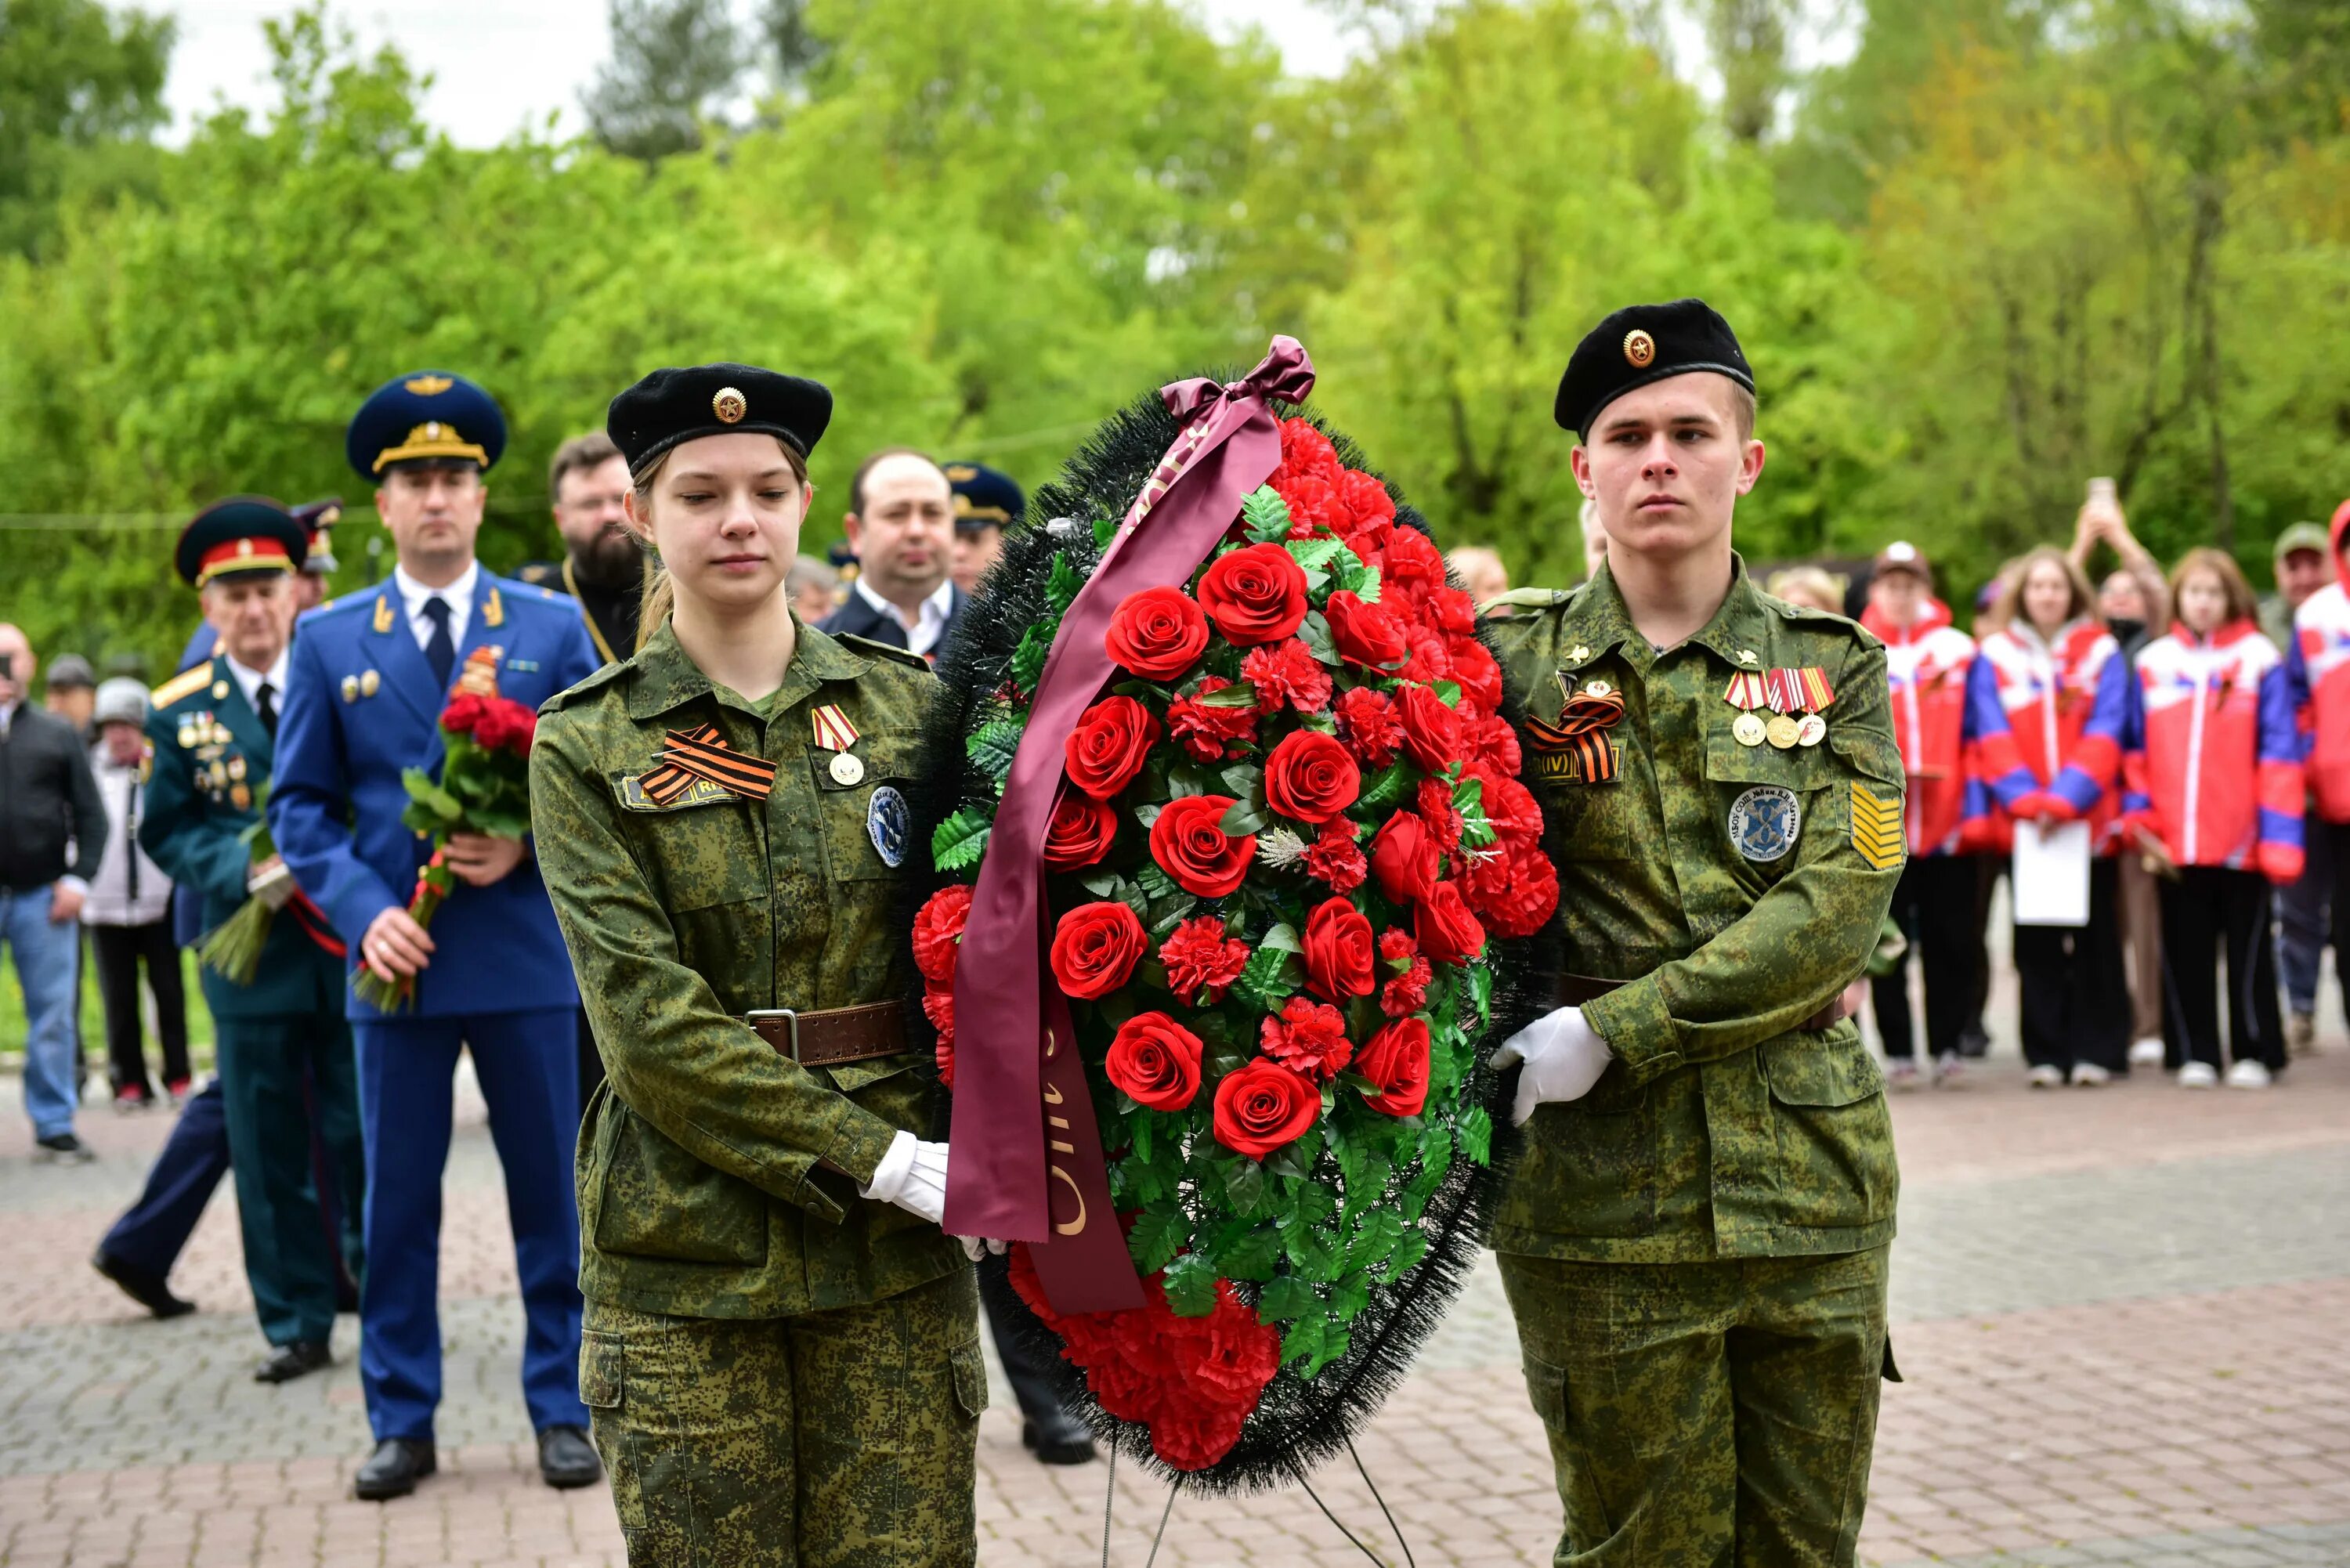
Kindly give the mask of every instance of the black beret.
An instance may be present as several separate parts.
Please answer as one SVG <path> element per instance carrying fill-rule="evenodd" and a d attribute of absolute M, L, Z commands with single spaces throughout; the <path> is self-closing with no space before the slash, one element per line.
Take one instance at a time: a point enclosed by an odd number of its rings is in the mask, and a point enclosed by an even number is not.
<path fill-rule="evenodd" d="M 1024 495 L 1016 482 L 1004 472 L 987 465 L 965 462 L 951 462 L 941 465 L 953 493 L 955 527 L 972 532 L 990 525 L 1008 527 L 1020 522 L 1024 513 Z"/>
<path fill-rule="evenodd" d="M 683 441 L 709 436 L 739 433 L 766 433 L 781 439 L 806 460 L 827 428 L 833 404 L 829 389 L 815 381 L 740 363 L 657 369 L 611 400 L 606 431 L 625 459 L 632 476 L 640 476 L 650 462 Z"/>
<path fill-rule="evenodd" d="M 506 441 L 506 426 L 501 409 L 484 389 L 465 378 L 447 371 L 423 370 L 394 378 L 372 393 L 355 415 L 347 432 L 347 458 L 355 472 L 373 481 L 392 465 L 411 462 L 472 462 L 484 472 L 495 465 Z"/>
<path fill-rule="evenodd" d="M 203 511 L 184 527 L 175 549 L 174 565 L 184 581 L 196 587 L 219 577 L 250 574 L 291 572 L 301 567 L 308 552 L 308 535 L 302 523 L 279 503 L 265 497 L 243 496 L 224 500 Z"/>
<path fill-rule="evenodd" d="M 1638 388 L 1672 376 L 1700 371 L 1722 374 L 1754 393 L 1753 375 L 1727 320 L 1700 299 L 1687 298 L 1666 304 L 1627 306 L 1609 315 L 1577 345 L 1561 381 L 1555 406 L 1555 422 L 1584 440 L 1607 404 Z"/>

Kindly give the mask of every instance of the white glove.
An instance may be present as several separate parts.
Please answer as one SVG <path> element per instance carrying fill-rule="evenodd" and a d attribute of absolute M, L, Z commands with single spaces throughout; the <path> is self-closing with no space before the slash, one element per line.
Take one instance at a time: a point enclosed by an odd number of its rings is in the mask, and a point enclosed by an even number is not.
<path fill-rule="evenodd" d="M 975 1264 L 987 1255 L 1003 1256 L 1008 1250 L 1008 1242 L 1001 1240 L 962 1236 L 956 1238 L 965 1252 L 968 1260 Z"/>
<path fill-rule="evenodd" d="M 858 1192 L 861 1198 L 892 1203 L 936 1225 L 942 1220 L 948 1166 L 948 1145 L 920 1141 L 910 1132 L 899 1131 L 877 1167 L 873 1179 Z"/>
<path fill-rule="evenodd" d="M 1586 1022 L 1578 1007 L 1563 1007 L 1544 1015 L 1509 1038 L 1492 1054 L 1489 1064 L 1497 1071 L 1523 1063 L 1513 1115 L 1513 1125 L 1523 1126 L 1540 1104 L 1571 1102 L 1590 1092 L 1613 1057 L 1607 1043 Z"/>

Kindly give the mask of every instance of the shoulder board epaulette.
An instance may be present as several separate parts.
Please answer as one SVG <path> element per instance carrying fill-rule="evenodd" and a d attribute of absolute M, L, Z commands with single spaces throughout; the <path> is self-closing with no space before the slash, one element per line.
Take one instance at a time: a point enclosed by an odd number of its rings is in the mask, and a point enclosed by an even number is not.
<path fill-rule="evenodd" d="M 307 611 L 299 618 L 305 619 L 350 612 L 363 608 L 371 608 L 378 599 L 378 590 L 371 588 L 358 591 L 326 601 Z M 388 592 L 391 587 L 388 583 L 382 586 Z"/>
<path fill-rule="evenodd" d="M 213 661 L 207 659 L 181 673 L 152 691 L 150 697 L 151 706 L 159 709 L 167 707 L 209 686 L 213 680 Z"/>
<path fill-rule="evenodd" d="M 557 568 L 553 564 L 545 562 L 528 562 L 516 568 L 515 579 L 530 586 L 544 587 L 556 579 Z"/>
<path fill-rule="evenodd" d="M 1560 590 L 1534 587 L 1523 587 L 1511 590 L 1484 602 L 1478 607 L 1478 614 L 1488 614 L 1497 607 L 1535 609 L 1549 608 L 1569 602 L 1574 596 L 1574 590 Z"/>
<path fill-rule="evenodd" d="M 583 701 L 611 684 L 635 666 L 632 659 L 604 665 L 572 686 L 549 697 L 537 711 L 543 714 L 558 711 Z"/>
<path fill-rule="evenodd" d="M 930 672 L 931 668 L 926 659 L 899 647 L 854 634 L 828 633 L 838 643 L 858 654 L 882 659 Z"/>

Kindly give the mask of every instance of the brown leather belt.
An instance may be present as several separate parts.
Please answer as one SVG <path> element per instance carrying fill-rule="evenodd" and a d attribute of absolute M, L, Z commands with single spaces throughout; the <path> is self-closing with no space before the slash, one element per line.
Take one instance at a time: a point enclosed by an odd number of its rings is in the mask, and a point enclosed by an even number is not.
<path fill-rule="evenodd" d="M 1555 991 L 1556 1002 L 1562 1006 L 1582 1006 L 1617 989 L 1629 981 L 1604 980 L 1572 974 L 1559 976 Z M 1853 1010 L 1847 1003 L 1848 991 L 1840 991 L 1834 1000 L 1795 1027 L 1807 1031 L 1824 1030 L 1852 1015 Z"/>
<path fill-rule="evenodd" d="M 789 1009 L 757 1010 L 745 1016 L 743 1022 L 782 1054 L 804 1066 L 830 1066 L 894 1055 L 909 1050 L 900 1002 L 892 1001 L 831 1010 L 802 1012 Z"/>

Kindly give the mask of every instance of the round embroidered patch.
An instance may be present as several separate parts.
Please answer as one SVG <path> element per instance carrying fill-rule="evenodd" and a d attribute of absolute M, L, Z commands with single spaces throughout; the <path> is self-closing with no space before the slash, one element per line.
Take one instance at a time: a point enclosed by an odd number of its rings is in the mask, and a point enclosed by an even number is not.
<path fill-rule="evenodd" d="M 869 800 L 867 825 L 869 836 L 879 857 L 889 867 L 895 869 L 903 864 L 910 825 L 910 810 L 905 798 L 896 787 L 885 784 L 876 788 Z"/>
<path fill-rule="evenodd" d="M 1800 830 L 1800 810 L 1796 795 L 1790 790 L 1780 786 L 1759 785 L 1744 791 L 1732 805 L 1728 820 L 1729 832 L 1739 852 L 1750 861 L 1769 862 L 1783 857 L 1793 846 Z"/>

